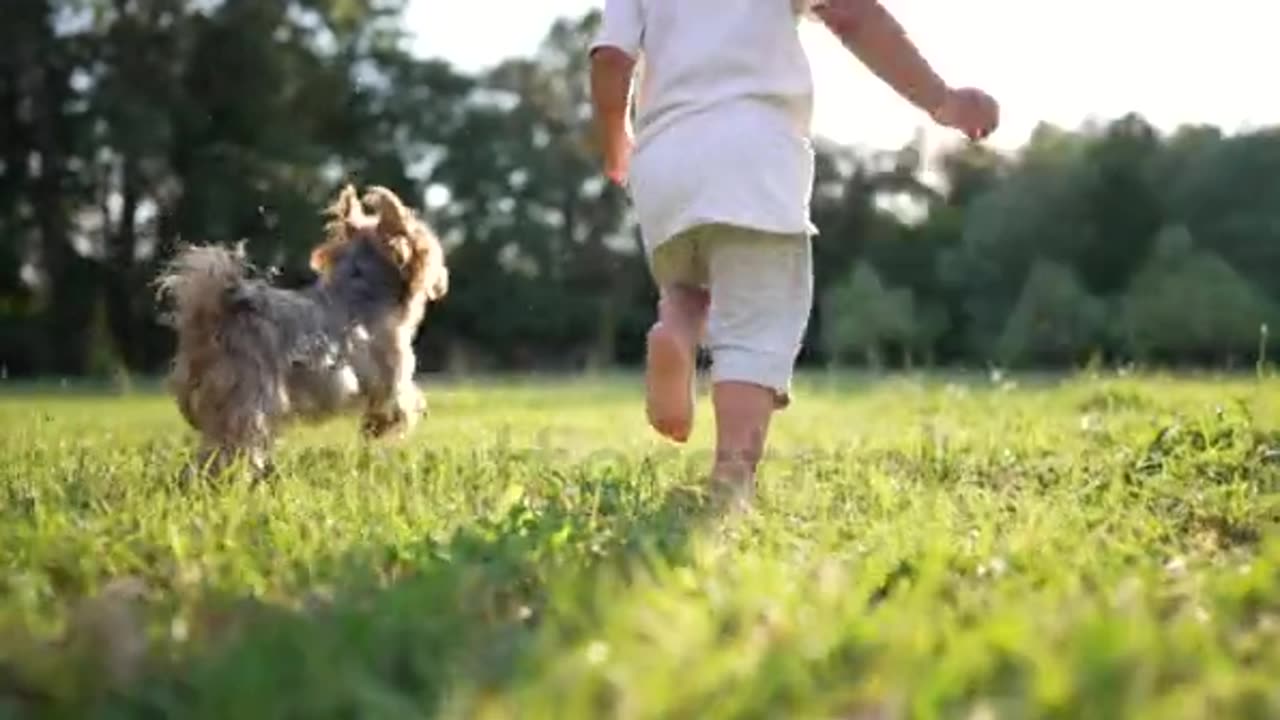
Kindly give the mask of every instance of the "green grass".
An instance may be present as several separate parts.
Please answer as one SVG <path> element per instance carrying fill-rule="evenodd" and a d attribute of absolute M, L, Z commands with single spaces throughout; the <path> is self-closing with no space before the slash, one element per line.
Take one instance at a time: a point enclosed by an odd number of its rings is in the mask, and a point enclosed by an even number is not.
<path fill-rule="evenodd" d="M 706 515 L 696 490 L 709 459 L 710 407 L 703 401 L 696 436 L 686 449 L 662 445 L 646 430 L 636 381 L 537 382 L 427 388 L 433 414 L 406 443 L 361 447 L 348 420 L 290 432 L 278 453 L 281 476 L 265 484 L 182 485 L 176 478 L 192 441 L 166 397 L 19 393 L 0 397 L 0 717 L 365 718 L 768 718 L 1278 717 L 1280 698 L 1280 381 L 1086 378 L 1020 387 L 898 379 L 875 382 L 810 378 L 774 425 L 758 514 L 727 523 Z"/>

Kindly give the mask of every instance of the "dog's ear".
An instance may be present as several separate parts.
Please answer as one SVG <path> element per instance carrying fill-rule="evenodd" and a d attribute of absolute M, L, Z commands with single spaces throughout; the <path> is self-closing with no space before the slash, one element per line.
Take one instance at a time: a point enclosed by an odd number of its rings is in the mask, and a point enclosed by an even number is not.
<path fill-rule="evenodd" d="M 440 264 L 437 268 L 432 281 L 428 287 L 428 292 L 427 299 L 434 302 L 442 299 L 448 294 L 449 288 L 449 272 L 446 266 Z"/>
<path fill-rule="evenodd" d="M 336 198 L 325 210 L 325 214 L 328 218 L 325 228 L 325 241 L 313 250 L 310 256 L 310 266 L 313 271 L 322 276 L 327 275 L 337 252 L 349 239 L 352 233 L 372 225 L 375 220 L 365 212 L 359 196 L 354 186 L 349 184 L 341 190 Z"/>
<path fill-rule="evenodd" d="M 410 224 L 413 220 L 411 211 L 406 208 L 396 194 L 387 188 L 380 186 L 374 186 L 367 189 L 364 200 L 376 211 L 378 233 L 386 245 L 398 267 L 405 268 L 414 258 L 416 249 L 410 231 Z"/>
<path fill-rule="evenodd" d="M 346 184 L 340 192 L 337 201 L 337 208 L 340 215 L 345 218 L 350 215 L 353 210 L 359 203 L 359 199 L 355 187 L 350 184 Z"/>
<path fill-rule="evenodd" d="M 338 223 L 345 222 L 353 213 L 361 211 L 359 199 L 355 188 L 348 183 L 339 193 L 332 203 L 325 209 L 324 213 L 328 218 L 330 223 Z"/>
<path fill-rule="evenodd" d="M 386 187 L 378 186 L 373 186 L 366 191 L 365 200 L 375 211 L 378 217 L 378 230 L 385 237 L 391 237 L 408 234 L 408 225 L 411 219 L 411 213 L 403 204 L 397 195 Z"/>
<path fill-rule="evenodd" d="M 345 211 L 342 218 L 349 229 L 354 230 L 366 229 L 374 225 L 376 218 L 366 213 L 363 204 L 353 188 L 349 186 L 343 191 L 347 198 L 345 202 Z"/>
<path fill-rule="evenodd" d="M 340 233 L 346 233 L 371 226 L 375 219 L 366 213 L 359 196 L 354 186 L 347 184 L 341 191 L 333 203 L 326 209 L 326 213 L 329 217 L 330 239 L 336 239 L 336 235 Z"/>
<path fill-rule="evenodd" d="M 426 299 L 434 301 L 445 296 L 449 289 L 449 274 L 443 262 L 442 252 L 434 235 L 399 198 L 395 193 L 385 187 L 373 186 L 366 191 L 363 201 L 376 211 L 378 218 L 378 232 L 384 249 L 400 269 L 413 293 L 423 293 Z"/>

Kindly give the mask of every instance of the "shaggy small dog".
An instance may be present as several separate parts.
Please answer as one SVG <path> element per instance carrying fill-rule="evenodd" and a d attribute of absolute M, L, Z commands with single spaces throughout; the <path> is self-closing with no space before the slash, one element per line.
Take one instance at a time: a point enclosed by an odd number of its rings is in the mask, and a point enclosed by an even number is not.
<path fill-rule="evenodd" d="M 269 470 L 268 457 L 277 433 L 292 420 L 321 420 L 342 412 L 362 410 L 361 434 L 371 439 L 411 429 L 427 406 L 413 379 L 416 362 L 411 343 L 420 325 L 428 302 L 440 300 L 448 292 L 449 276 L 439 239 L 388 189 L 373 186 L 362 199 L 375 213 L 368 215 L 354 189 L 347 186 L 329 209 L 325 241 L 311 254 L 311 267 L 319 276 L 316 284 L 301 290 L 280 289 L 253 275 L 241 247 L 191 246 L 181 249 L 157 279 L 158 296 L 174 308 L 165 320 L 177 331 L 177 351 L 169 384 L 184 419 L 202 435 L 201 465 L 216 472 L 242 457 L 260 474 Z"/>

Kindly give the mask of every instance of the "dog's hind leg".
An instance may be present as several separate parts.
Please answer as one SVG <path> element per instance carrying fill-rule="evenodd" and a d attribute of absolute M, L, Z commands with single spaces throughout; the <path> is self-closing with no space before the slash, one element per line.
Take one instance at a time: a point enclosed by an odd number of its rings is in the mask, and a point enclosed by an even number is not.
<path fill-rule="evenodd" d="M 273 447 L 277 427 L 284 413 L 284 399 L 280 393 L 280 384 L 270 376 L 251 375 L 234 378 L 225 383 L 210 383 L 200 386 L 199 397 L 188 403 L 201 434 L 201 445 L 196 457 L 196 473 L 217 477 L 241 462 L 256 477 L 260 478 L 271 472 L 270 454 Z"/>
<path fill-rule="evenodd" d="M 233 438 L 235 447 L 239 455 L 246 463 L 250 471 L 256 479 L 261 479 L 274 471 L 270 456 L 274 445 L 275 425 L 281 415 L 277 404 L 269 402 L 265 405 L 247 409 L 242 413 L 237 413 L 235 432 Z"/>
<path fill-rule="evenodd" d="M 194 461 L 187 471 L 186 478 L 191 479 L 195 477 L 218 478 L 239 464 L 249 471 L 254 479 L 262 479 L 274 473 L 276 469 L 270 458 L 270 443 L 244 444 L 222 442 L 215 439 L 205 439 L 196 453 Z"/>

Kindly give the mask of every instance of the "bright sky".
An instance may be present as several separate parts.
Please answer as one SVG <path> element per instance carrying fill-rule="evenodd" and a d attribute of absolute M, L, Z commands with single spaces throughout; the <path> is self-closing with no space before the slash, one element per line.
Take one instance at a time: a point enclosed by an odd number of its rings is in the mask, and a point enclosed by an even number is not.
<path fill-rule="evenodd" d="M 1211 122 L 1229 131 L 1280 123 L 1280 95 L 1275 74 L 1280 70 L 1280 46 L 1273 39 L 1280 22 L 1280 5 L 1273 0 L 1216 0 L 1212 3 L 1183 0 L 884 0 L 943 77 L 954 85 L 977 85 L 992 93 L 1002 104 L 1003 127 L 988 142 L 1003 148 L 1017 147 L 1041 119 L 1074 129 L 1090 116 L 1107 119 L 1135 109 L 1164 129 L 1186 122 Z M 419 53 L 442 57 L 471 72 L 507 57 L 532 53 L 556 16 L 579 16 L 604 0 L 505 0 L 495 3 L 448 0 L 411 0 L 410 19 Z M 893 149 L 908 141 L 927 121 L 855 61 L 821 26 L 807 25 L 804 31 L 816 84 L 815 131 L 842 143 Z M 930 137 L 951 141 L 952 135 L 930 132 Z"/>

